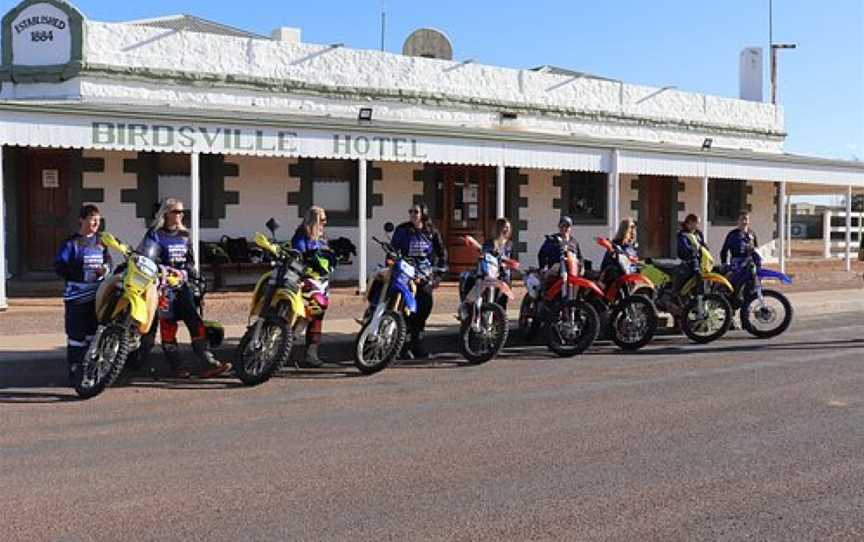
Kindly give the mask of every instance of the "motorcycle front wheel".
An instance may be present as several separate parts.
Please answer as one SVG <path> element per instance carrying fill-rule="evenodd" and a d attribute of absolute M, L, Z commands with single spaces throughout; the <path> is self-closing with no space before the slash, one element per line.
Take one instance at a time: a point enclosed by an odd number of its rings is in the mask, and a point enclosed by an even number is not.
<path fill-rule="evenodd" d="M 363 323 L 354 345 L 354 363 L 358 370 L 365 375 L 370 375 L 385 369 L 397 356 L 405 344 L 407 333 L 407 325 L 402 315 L 394 311 L 386 311 L 381 316 L 377 330 L 371 329 L 372 323 L 372 318 Z M 378 332 L 373 334 L 373 330 Z"/>
<path fill-rule="evenodd" d="M 609 321 L 612 339 L 617 346 L 626 351 L 635 351 L 645 346 L 654 338 L 658 325 L 658 315 L 653 303 L 650 299 L 641 295 L 633 295 L 624 300 L 614 308 L 610 316 Z"/>
<path fill-rule="evenodd" d="M 73 374 L 73 387 L 80 398 L 87 399 L 97 396 L 113 383 L 123 370 L 129 352 L 129 338 L 127 328 L 116 321 L 103 326 L 101 330 L 96 331 L 97 343 L 89 348 L 83 362 Z"/>
<path fill-rule="evenodd" d="M 567 357 L 583 353 L 593 344 L 599 334 L 599 317 L 595 309 L 587 302 L 576 300 L 572 300 L 563 303 L 552 314 L 546 325 L 548 348 L 558 356 Z"/>
<path fill-rule="evenodd" d="M 762 295 L 763 300 L 761 304 L 758 297 L 754 295 L 749 296 L 742 305 L 740 313 L 742 327 L 753 336 L 764 339 L 778 336 L 787 330 L 791 323 L 793 315 L 793 309 L 787 297 L 778 291 L 763 288 Z"/>
<path fill-rule="evenodd" d="M 466 360 L 475 365 L 486 363 L 499 354 L 506 343 L 508 334 L 508 325 L 506 313 L 502 307 L 496 303 L 487 303 L 481 304 L 479 320 L 480 322 L 479 329 L 475 329 L 472 325 L 472 320 L 470 316 L 461 324 L 460 331 L 459 350 Z"/>
<path fill-rule="evenodd" d="M 289 326 L 282 318 L 274 317 L 268 317 L 261 322 L 261 327 L 256 340 L 255 334 L 256 324 L 248 327 L 238 347 L 235 365 L 235 372 L 238 378 L 246 385 L 253 386 L 261 384 L 270 379 L 275 372 L 288 362 L 293 345 L 293 333 Z"/>
<path fill-rule="evenodd" d="M 703 305 L 702 311 L 699 307 L 698 297 L 694 297 L 686 304 L 681 320 L 681 328 L 685 335 L 693 341 L 702 344 L 707 344 L 722 337 L 731 327 L 732 319 L 732 308 L 725 295 L 713 293 L 702 295 Z"/>

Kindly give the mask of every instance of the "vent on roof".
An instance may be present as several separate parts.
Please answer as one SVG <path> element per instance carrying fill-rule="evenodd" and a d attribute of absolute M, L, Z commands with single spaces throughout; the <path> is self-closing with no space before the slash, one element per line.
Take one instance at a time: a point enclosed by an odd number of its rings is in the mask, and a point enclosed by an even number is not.
<path fill-rule="evenodd" d="M 550 74 L 567 76 L 575 78 L 588 78 L 616 82 L 620 82 L 619 80 L 608 78 L 587 73 L 549 65 L 543 65 L 531 69 L 531 71 Z"/>
<path fill-rule="evenodd" d="M 443 32 L 429 28 L 422 28 L 413 32 L 406 40 L 403 46 L 402 54 L 408 56 L 448 60 L 452 60 L 453 56 L 453 51 L 451 43 L 449 39 Z"/>
<path fill-rule="evenodd" d="M 131 21 L 126 24 L 129 24 L 169 29 L 179 31 L 185 31 L 257 39 L 268 39 L 264 36 L 232 27 L 190 15 L 182 14 L 177 15 L 148 19 Z"/>

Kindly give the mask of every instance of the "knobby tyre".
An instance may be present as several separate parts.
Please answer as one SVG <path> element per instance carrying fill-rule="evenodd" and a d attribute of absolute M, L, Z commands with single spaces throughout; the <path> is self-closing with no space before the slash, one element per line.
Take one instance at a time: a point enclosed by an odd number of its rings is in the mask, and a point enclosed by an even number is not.
<path fill-rule="evenodd" d="M 273 374 L 289 361 L 293 344 L 293 333 L 286 321 L 282 318 L 270 316 L 263 321 L 259 337 L 258 344 L 253 344 L 255 326 L 250 326 L 246 331 L 239 344 L 235 368 L 236 375 L 245 385 L 252 386 L 262 384 L 271 378 Z"/>
<path fill-rule="evenodd" d="M 373 337 L 371 326 L 373 322 L 371 318 L 363 324 L 354 345 L 354 364 L 361 373 L 369 375 L 379 372 L 389 366 L 402 349 L 406 341 L 407 333 L 407 327 L 404 317 L 395 311 L 387 311 L 381 316 L 377 337 Z"/>
<path fill-rule="evenodd" d="M 707 344 L 720 338 L 730 329 L 732 321 L 732 308 L 725 295 L 714 293 L 708 293 L 703 296 L 703 301 L 705 308 L 705 315 L 700 319 L 698 312 L 698 300 L 695 296 L 686 304 L 681 322 L 681 328 L 685 335 L 693 341 L 700 344 Z"/>
<path fill-rule="evenodd" d="M 477 331 L 472 328 L 470 318 L 462 323 L 460 330 L 459 351 L 468 362 L 475 365 L 486 363 L 498 355 L 505 345 L 508 337 L 508 325 L 506 313 L 502 307 L 496 303 L 482 303 L 480 311 L 481 331 Z M 487 328 L 485 323 L 490 322 Z"/>
<path fill-rule="evenodd" d="M 596 311 L 588 302 L 573 300 L 564 303 L 555 311 L 546 325 L 547 341 L 547 347 L 556 354 L 562 357 L 567 357 L 583 353 L 593 344 L 597 337 L 599 332 L 600 319 Z M 569 317 L 572 310 L 574 324 L 572 330 L 566 322 Z"/>
<path fill-rule="evenodd" d="M 536 301 L 530 295 L 526 294 L 521 302 L 518 323 L 519 336 L 526 342 L 533 340 L 537 333 L 540 323 L 536 314 Z"/>
<path fill-rule="evenodd" d="M 73 387 L 80 398 L 87 399 L 97 396 L 114 383 L 123 370 L 129 351 L 129 337 L 126 327 L 118 323 L 109 323 L 99 337 L 98 343 L 92 351 L 92 356 L 89 349 L 84 361 L 73 377 Z"/>
<path fill-rule="evenodd" d="M 754 295 L 749 296 L 742 305 L 740 313 L 742 327 L 753 336 L 764 339 L 775 337 L 786 331 L 790 325 L 793 317 L 793 308 L 787 297 L 778 291 L 763 288 L 762 295 L 766 303 L 766 307 L 758 307 L 758 298 Z"/>
<path fill-rule="evenodd" d="M 643 347 L 652 341 L 658 328 L 658 314 L 653 302 L 648 298 L 641 295 L 634 295 L 627 298 L 619 304 L 613 310 L 609 319 L 612 340 L 620 348 L 627 351 L 634 351 Z"/>

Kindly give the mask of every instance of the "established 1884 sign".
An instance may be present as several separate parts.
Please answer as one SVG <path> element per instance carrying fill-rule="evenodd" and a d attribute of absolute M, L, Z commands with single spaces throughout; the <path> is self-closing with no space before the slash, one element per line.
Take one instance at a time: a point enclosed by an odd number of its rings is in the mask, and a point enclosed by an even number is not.
<path fill-rule="evenodd" d="M 81 61 L 82 27 L 83 16 L 78 10 L 63 0 L 25 0 L 4 16 L 2 32 L 3 42 L 3 59 L 2 74 L 8 79 L 18 80 L 20 75 L 29 80 L 55 80 L 73 76 Z"/>

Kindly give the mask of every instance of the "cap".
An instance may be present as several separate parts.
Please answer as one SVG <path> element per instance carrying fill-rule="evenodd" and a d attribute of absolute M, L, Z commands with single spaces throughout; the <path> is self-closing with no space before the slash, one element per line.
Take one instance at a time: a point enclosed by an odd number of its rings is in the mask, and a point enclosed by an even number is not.
<path fill-rule="evenodd" d="M 559 228 L 562 227 L 572 227 L 573 223 L 571 218 L 567 216 L 562 216 L 560 219 L 558 224 Z"/>

